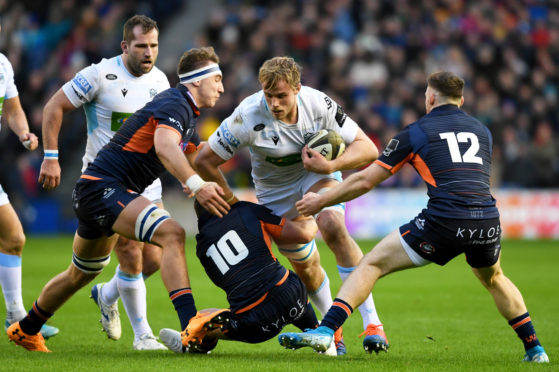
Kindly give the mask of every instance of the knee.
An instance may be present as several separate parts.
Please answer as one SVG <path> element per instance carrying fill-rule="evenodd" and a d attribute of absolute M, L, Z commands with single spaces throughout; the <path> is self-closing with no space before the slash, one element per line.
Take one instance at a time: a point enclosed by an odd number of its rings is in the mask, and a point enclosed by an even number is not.
<path fill-rule="evenodd" d="M 170 249 L 184 251 L 184 247 L 186 238 L 186 233 L 184 229 L 179 224 L 175 222 L 173 226 L 164 232 L 163 237 L 163 242 L 162 247 L 165 251 L 165 249 Z"/>
<path fill-rule="evenodd" d="M 341 235 L 346 233 L 344 217 L 341 213 L 331 210 L 324 210 L 317 216 L 317 223 L 321 233 L 325 241 L 330 241 L 335 239 L 339 239 Z"/>
<path fill-rule="evenodd" d="M 11 255 L 15 255 L 20 256 L 26 241 L 26 238 L 22 230 L 18 232 L 10 232 L 10 235 L 5 239 L 0 242 L 0 249 L 3 253 Z"/>
<path fill-rule="evenodd" d="M 142 247 L 143 243 L 135 241 L 120 237 L 118 242 L 115 248 L 115 252 L 121 264 L 133 264 L 137 263 L 141 267 L 142 257 Z"/>

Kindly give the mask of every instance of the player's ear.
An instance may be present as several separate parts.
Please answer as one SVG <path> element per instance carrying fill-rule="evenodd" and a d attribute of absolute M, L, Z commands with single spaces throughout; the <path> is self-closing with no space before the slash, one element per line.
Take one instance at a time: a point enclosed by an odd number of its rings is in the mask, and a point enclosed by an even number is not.
<path fill-rule="evenodd" d="M 126 41 L 124 40 L 122 40 L 120 44 L 121 48 L 123 52 L 123 53 L 127 54 L 128 52 L 128 45 Z"/>
<path fill-rule="evenodd" d="M 464 103 L 464 97 L 463 96 L 461 97 L 460 106 L 458 107 L 461 107 Z"/>
<path fill-rule="evenodd" d="M 295 90 L 295 94 L 298 94 L 300 91 L 301 87 L 301 83 L 298 83 L 297 88 Z"/>

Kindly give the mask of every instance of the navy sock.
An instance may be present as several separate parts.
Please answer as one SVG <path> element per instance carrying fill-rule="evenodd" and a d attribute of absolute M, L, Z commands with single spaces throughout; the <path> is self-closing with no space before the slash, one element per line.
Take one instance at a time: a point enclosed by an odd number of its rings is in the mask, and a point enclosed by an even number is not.
<path fill-rule="evenodd" d="M 28 314 L 24 319 L 20 321 L 20 326 L 23 332 L 29 335 L 34 335 L 38 333 L 42 327 L 53 314 L 51 314 L 42 309 L 38 305 L 36 300 Z"/>
<path fill-rule="evenodd" d="M 179 318 L 181 325 L 181 330 L 184 330 L 188 324 L 191 318 L 195 316 L 197 311 L 195 305 L 193 296 L 191 288 L 182 288 L 169 292 L 169 296 L 174 306 Z"/>
<path fill-rule="evenodd" d="M 354 309 L 347 303 L 339 298 L 335 298 L 332 305 L 325 316 L 320 325 L 328 327 L 335 331 L 341 326 L 352 313 Z"/>
<path fill-rule="evenodd" d="M 525 351 L 536 346 L 541 346 L 532 323 L 528 311 L 526 313 L 520 316 L 513 319 L 508 322 L 515 331 L 520 339 L 521 339 L 524 345 Z"/>

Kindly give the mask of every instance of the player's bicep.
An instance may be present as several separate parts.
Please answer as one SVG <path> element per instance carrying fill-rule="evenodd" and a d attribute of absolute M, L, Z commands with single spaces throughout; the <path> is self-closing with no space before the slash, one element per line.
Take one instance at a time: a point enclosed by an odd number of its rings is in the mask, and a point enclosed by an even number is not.
<path fill-rule="evenodd" d="M 409 135 L 409 130 L 406 128 L 391 139 L 388 143 L 379 157 L 374 163 L 389 171 L 393 174 L 397 172 L 403 165 L 411 160 L 414 154 Z"/>
<path fill-rule="evenodd" d="M 181 138 L 180 132 L 176 129 L 172 127 L 162 125 L 156 127 L 154 135 L 154 146 L 157 152 L 158 151 L 168 146 L 178 146 L 180 142 Z"/>

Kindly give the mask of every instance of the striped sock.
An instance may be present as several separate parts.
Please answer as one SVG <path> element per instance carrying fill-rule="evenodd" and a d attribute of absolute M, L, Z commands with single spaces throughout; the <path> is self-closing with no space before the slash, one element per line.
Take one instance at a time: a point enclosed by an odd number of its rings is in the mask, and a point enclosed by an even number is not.
<path fill-rule="evenodd" d="M 169 292 L 169 296 L 174 306 L 179 318 L 181 325 L 181 330 L 184 330 L 188 324 L 191 318 L 195 316 L 197 311 L 195 305 L 193 296 L 191 288 L 182 288 Z"/>
<path fill-rule="evenodd" d="M 517 317 L 513 319 L 508 322 L 515 331 L 520 339 L 521 339 L 524 345 L 525 350 L 531 349 L 536 346 L 541 346 L 538 338 L 537 338 L 535 330 L 532 323 L 528 311 L 526 313 Z"/>
<path fill-rule="evenodd" d="M 335 298 L 332 305 L 323 319 L 320 325 L 330 328 L 335 331 L 340 327 L 353 312 L 353 308 L 346 302 L 339 298 Z"/>
<path fill-rule="evenodd" d="M 24 319 L 20 321 L 21 328 L 26 334 L 30 335 L 34 335 L 38 333 L 42 327 L 53 314 L 51 314 L 42 309 L 38 306 L 37 301 L 35 301 L 32 308 Z"/>

